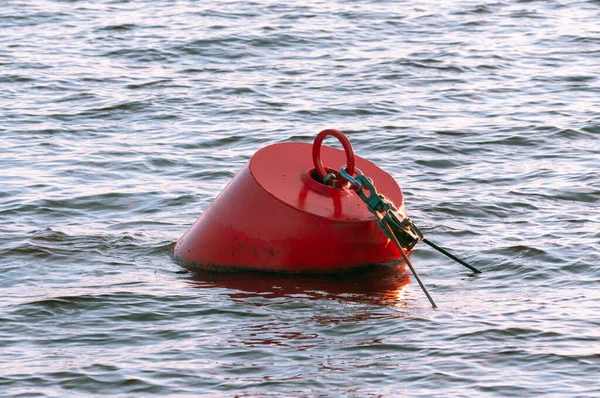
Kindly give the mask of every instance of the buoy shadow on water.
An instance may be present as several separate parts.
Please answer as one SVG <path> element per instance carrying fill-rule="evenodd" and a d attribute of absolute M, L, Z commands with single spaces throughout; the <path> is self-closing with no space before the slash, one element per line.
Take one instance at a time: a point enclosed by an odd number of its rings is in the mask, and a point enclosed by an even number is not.
<path fill-rule="evenodd" d="M 217 272 L 205 269 L 190 269 L 189 283 L 194 287 L 200 289 L 225 288 L 235 291 L 226 294 L 235 298 L 246 298 L 257 297 L 272 298 L 299 297 L 318 300 L 329 299 L 379 305 L 396 305 L 405 300 L 404 291 L 411 282 L 410 276 L 404 263 L 394 265 L 377 265 L 369 266 L 350 272 L 326 274 L 290 274 L 272 273 L 249 270 L 233 272 Z"/>

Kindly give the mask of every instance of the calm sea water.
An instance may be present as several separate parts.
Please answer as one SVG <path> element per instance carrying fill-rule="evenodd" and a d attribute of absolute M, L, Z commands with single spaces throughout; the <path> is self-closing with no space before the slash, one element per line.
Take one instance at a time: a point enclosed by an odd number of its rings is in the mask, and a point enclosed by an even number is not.
<path fill-rule="evenodd" d="M 0 0 L 0 395 L 25 397 L 113 395 L 124 396 L 423 396 L 433 397 L 530 396 L 600 397 L 600 3 L 596 1 L 277 1 L 114 1 Z M 421 244 L 411 258 L 441 309 L 433 311 L 415 281 L 400 269 L 379 269 L 362 274 L 325 278 L 246 274 L 187 274 L 169 257 L 172 246 L 258 148 L 284 141 L 310 142 L 324 128 L 339 128 L 348 134 L 357 154 L 374 162 L 394 176 L 405 191 L 407 211 L 428 237 L 485 271 L 477 277 Z"/>

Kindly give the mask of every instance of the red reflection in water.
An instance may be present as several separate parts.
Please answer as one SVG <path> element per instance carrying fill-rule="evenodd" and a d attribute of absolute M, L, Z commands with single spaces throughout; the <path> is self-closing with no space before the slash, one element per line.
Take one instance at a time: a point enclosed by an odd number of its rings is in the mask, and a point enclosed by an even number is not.
<path fill-rule="evenodd" d="M 300 275 L 253 272 L 219 273 L 203 270 L 196 271 L 188 281 L 194 287 L 200 289 L 225 289 L 222 294 L 243 305 L 261 307 L 273 304 L 281 304 L 281 300 L 288 302 L 315 300 L 314 311 L 303 311 L 289 318 L 284 317 L 285 321 L 277 317 L 272 318 L 244 319 L 243 327 L 231 328 L 235 337 L 227 341 L 232 347 L 252 348 L 269 346 L 274 347 L 285 347 L 298 351 L 314 350 L 322 347 L 327 338 L 318 334 L 314 328 L 305 329 L 306 322 L 315 322 L 319 324 L 340 324 L 360 322 L 374 318 L 394 316 L 401 316 L 407 306 L 406 300 L 403 296 L 404 289 L 410 284 L 410 277 L 404 264 L 393 266 L 378 266 L 351 273 L 324 275 Z M 374 337 L 371 344 L 379 344 Z M 387 308 L 382 312 L 380 305 Z M 332 300 L 332 304 L 326 304 L 328 300 Z M 254 300 L 258 297 L 264 300 Z M 389 308 L 394 308 L 390 314 Z"/>
<path fill-rule="evenodd" d="M 241 299 L 259 296 L 269 298 L 280 298 L 300 295 L 305 298 L 324 299 L 331 299 L 382 305 L 399 305 L 403 299 L 403 291 L 410 282 L 410 277 L 404 264 L 393 266 L 375 266 L 349 273 L 319 275 L 285 274 L 280 274 L 248 271 L 228 273 L 221 273 L 204 270 L 194 270 L 189 281 L 195 287 L 204 289 L 209 288 L 225 288 L 238 291 L 227 294 L 231 297 Z"/>

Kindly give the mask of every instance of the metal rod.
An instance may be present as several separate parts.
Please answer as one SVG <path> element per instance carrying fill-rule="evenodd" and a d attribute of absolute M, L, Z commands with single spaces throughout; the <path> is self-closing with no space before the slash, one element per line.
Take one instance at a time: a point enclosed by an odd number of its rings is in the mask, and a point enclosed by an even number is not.
<path fill-rule="evenodd" d="M 481 273 L 481 271 L 474 267 L 468 264 L 462 260 L 453 255 L 442 248 L 436 245 L 427 239 L 423 239 L 423 243 L 424 242 L 430 246 L 454 260 L 459 263 L 463 265 L 471 270 L 476 273 Z"/>
<path fill-rule="evenodd" d="M 402 255 L 404 260 L 409 267 L 412 273 L 434 309 L 437 310 L 438 308 L 435 302 L 431 296 L 423 282 L 421 280 L 417 272 L 408 258 L 390 226 L 388 224 L 386 219 L 382 219 L 380 225 L 385 225 L 398 249 Z"/>

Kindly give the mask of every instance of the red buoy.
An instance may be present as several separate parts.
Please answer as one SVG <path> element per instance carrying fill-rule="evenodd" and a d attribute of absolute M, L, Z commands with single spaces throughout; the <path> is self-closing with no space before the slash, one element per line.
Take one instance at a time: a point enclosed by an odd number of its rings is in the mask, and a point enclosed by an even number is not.
<path fill-rule="evenodd" d="M 314 144 L 293 142 L 270 145 L 258 151 L 209 206 L 177 243 L 173 251 L 173 256 L 185 266 L 191 268 L 226 269 L 230 268 L 285 272 L 335 272 L 369 265 L 399 262 L 401 255 L 397 248 L 381 231 L 375 218 L 365 204 L 335 171 L 344 165 L 351 176 L 355 166 L 371 178 L 379 191 L 383 193 L 403 211 L 403 196 L 400 188 L 391 176 L 369 161 L 355 156 L 345 136 L 337 130 L 325 130 L 319 134 Z M 345 151 L 320 145 L 326 135 L 335 135 L 344 145 Z M 338 182 L 333 187 L 322 183 L 325 171 Z M 321 156 L 324 164 L 335 168 L 324 168 L 321 163 Z"/>

